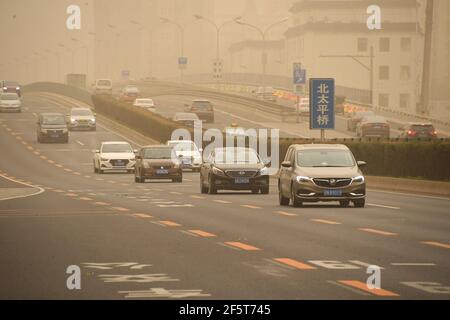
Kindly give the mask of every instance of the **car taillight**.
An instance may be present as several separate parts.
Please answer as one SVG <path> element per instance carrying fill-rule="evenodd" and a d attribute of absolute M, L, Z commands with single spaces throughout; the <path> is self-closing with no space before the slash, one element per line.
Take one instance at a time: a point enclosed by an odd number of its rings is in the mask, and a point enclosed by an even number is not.
<path fill-rule="evenodd" d="M 213 111 L 213 108 L 212 107 L 208 107 L 208 111 Z"/>
<path fill-rule="evenodd" d="M 437 131 L 435 130 L 433 131 L 431 131 L 430 134 L 436 136 L 437 135 Z"/>
<path fill-rule="evenodd" d="M 192 107 L 191 110 L 192 111 L 197 111 L 197 108 L 196 107 Z"/>
<path fill-rule="evenodd" d="M 409 136 L 413 136 L 416 135 L 416 132 L 411 130 L 409 130 L 408 133 Z"/>

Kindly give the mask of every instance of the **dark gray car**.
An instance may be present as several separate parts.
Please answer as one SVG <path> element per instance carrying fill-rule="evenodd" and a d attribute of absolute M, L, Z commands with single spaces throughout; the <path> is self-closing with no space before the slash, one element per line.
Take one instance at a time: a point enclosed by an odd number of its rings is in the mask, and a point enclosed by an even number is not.
<path fill-rule="evenodd" d="M 38 115 L 37 128 L 37 139 L 39 143 L 48 142 L 59 142 L 68 143 L 69 139 L 69 132 L 65 116 L 59 113 L 43 113 Z"/>

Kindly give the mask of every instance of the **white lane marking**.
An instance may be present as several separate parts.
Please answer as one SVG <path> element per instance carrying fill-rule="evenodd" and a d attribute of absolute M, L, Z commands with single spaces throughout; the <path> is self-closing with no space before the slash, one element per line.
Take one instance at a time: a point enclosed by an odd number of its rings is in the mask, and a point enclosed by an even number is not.
<path fill-rule="evenodd" d="M 432 263 L 391 263 L 391 265 L 396 266 L 436 266 L 436 264 Z"/>
<path fill-rule="evenodd" d="M 24 198 L 38 195 L 46 191 L 44 190 L 46 189 L 36 186 L 34 186 L 30 184 L 18 181 L 18 180 L 10 178 L 2 174 L 0 174 L 0 176 L 10 181 L 18 183 L 35 189 L 38 189 L 38 191 L 32 194 L 28 195 L 24 195 L 11 197 L 0 199 L 0 201 L 11 200 L 13 199 Z"/>
<path fill-rule="evenodd" d="M 409 194 L 400 192 L 387 191 L 376 189 L 367 189 L 367 191 L 379 193 L 383 193 L 390 194 L 399 195 L 416 198 L 418 197 L 421 198 L 426 198 L 433 199 L 450 201 L 450 198 L 441 197 L 437 196 L 432 196 L 417 194 L 412 194 L 414 193 Z"/>
<path fill-rule="evenodd" d="M 397 210 L 401 209 L 399 207 L 389 206 L 377 204 L 368 203 L 367 205 L 370 206 L 384 208 Z"/>
<path fill-rule="evenodd" d="M 81 146 L 84 146 L 84 142 L 83 144 L 82 142 L 77 140 L 76 142 Z"/>

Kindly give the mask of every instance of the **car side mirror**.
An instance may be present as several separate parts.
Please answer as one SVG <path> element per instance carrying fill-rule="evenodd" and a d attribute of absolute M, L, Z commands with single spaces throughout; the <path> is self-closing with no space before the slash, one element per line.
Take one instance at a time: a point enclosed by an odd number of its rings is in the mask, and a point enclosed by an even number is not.
<path fill-rule="evenodd" d="M 203 152 L 203 148 L 199 148 L 199 152 L 202 153 Z"/>
<path fill-rule="evenodd" d="M 292 167 L 292 163 L 289 161 L 286 161 L 282 162 L 281 166 L 285 168 L 290 168 Z"/>
<path fill-rule="evenodd" d="M 135 159 L 138 160 L 142 160 L 142 156 L 138 155 L 136 155 Z"/>
<path fill-rule="evenodd" d="M 269 166 L 271 163 L 271 159 L 269 156 L 268 158 L 264 158 L 263 157 L 262 162 L 265 166 Z"/>
<path fill-rule="evenodd" d="M 93 150 L 93 152 L 99 154 L 100 152 L 100 150 L 96 149 L 98 150 Z"/>
<path fill-rule="evenodd" d="M 364 161 L 357 161 L 358 168 L 359 167 L 363 167 L 367 165 L 368 164 Z"/>

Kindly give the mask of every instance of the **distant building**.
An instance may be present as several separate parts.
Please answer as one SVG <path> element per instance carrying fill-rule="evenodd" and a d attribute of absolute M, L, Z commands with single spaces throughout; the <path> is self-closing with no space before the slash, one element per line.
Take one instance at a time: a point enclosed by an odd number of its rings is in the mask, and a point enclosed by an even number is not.
<path fill-rule="evenodd" d="M 351 58 L 326 58 L 321 55 L 339 55 L 368 56 L 372 46 L 374 54 L 374 85 L 373 100 L 376 105 L 413 112 L 418 98 L 419 76 L 420 70 L 417 56 L 424 54 L 420 43 L 423 36 L 417 22 L 418 10 L 416 0 L 334 0 L 303 0 L 295 3 L 290 9 L 293 19 L 293 26 L 285 33 L 288 63 L 301 62 L 309 77 L 334 77 L 340 91 L 348 97 L 369 102 L 369 71 L 361 65 L 369 66 L 370 58 L 359 57 L 357 62 Z M 382 30 L 368 30 L 366 8 L 375 3 L 381 7 Z"/>

